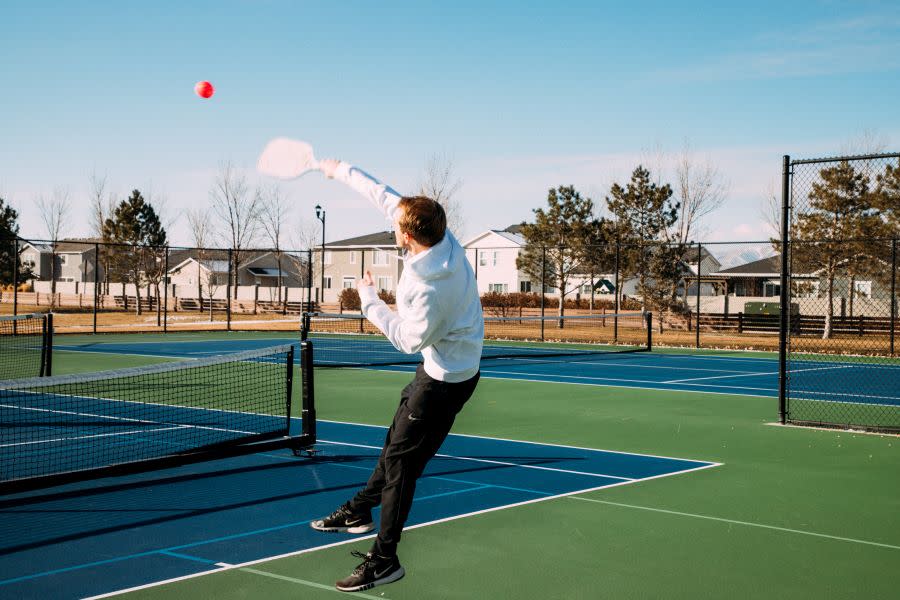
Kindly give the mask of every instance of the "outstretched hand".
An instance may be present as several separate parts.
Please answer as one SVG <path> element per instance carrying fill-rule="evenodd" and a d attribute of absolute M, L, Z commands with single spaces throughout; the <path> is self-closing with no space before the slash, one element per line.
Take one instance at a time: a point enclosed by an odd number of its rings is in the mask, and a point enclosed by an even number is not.
<path fill-rule="evenodd" d="M 318 161 L 319 168 L 326 177 L 330 178 L 334 178 L 337 169 L 340 164 L 340 161 L 336 159 L 322 159 Z"/>

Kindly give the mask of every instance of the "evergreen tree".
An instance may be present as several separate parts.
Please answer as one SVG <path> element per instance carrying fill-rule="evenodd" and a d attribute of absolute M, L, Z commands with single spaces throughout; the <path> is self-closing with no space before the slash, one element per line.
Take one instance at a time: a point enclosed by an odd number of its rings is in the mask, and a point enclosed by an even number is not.
<path fill-rule="evenodd" d="M 517 268 L 527 273 L 534 282 L 552 283 L 559 291 L 558 313 L 561 318 L 564 314 L 564 297 L 573 290 L 566 289 L 574 275 L 583 273 L 589 264 L 587 252 L 590 243 L 601 227 L 593 215 L 594 207 L 592 199 L 584 197 L 571 185 L 548 190 L 547 209 L 534 209 L 535 223 L 522 223 L 521 233 L 527 243 L 517 260 Z"/>
<path fill-rule="evenodd" d="M 887 227 L 886 232 L 889 238 L 900 238 L 900 166 L 887 165 L 884 174 L 877 175 L 877 185 L 873 200 L 873 207 L 881 212 L 882 217 Z"/>
<path fill-rule="evenodd" d="M 684 252 L 683 244 L 668 244 L 668 230 L 678 221 L 680 203 L 672 200 L 673 190 L 668 184 L 660 185 L 652 183 L 649 170 L 639 165 L 633 172 L 629 183 L 624 187 L 614 183 L 606 200 L 609 211 L 614 215 L 616 235 L 621 246 L 620 255 L 620 279 L 638 277 L 637 290 L 647 308 L 672 309 L 678 285 L 685 273 L 682 257 Z"/>
<path fill-rule="evenodd" d="M 7 204 L 4 199 L 0 196 L 0 284 L 7 285 L 13 284 L 16 279 L 21 283 L 34 277 L 30 265 L 23 265 L 20 256 L 18 262 L 19 266 L 17 279 L 15 275 L 16 254 L 15 249 L 20 228 L 17 222 L 18 215 L 17 211 Z M 17 254 L 21 255 L 23 245 L 19 241 Z"/>
<path fill-rule="evenodd" d="M 111 249 L 113 257 L 110 265 L 125 282 L 135 284 L 137 292 L 136 312 L 141 315 L 140 290 L 143 282 L 155 282 L 157 286 L 163 274 L 161 263 L 157 260 L 167 243 L 166 233 L 153 206 L 145 200 L 138 190 L 133 190 L 131 196 L 116 207 L 111 218 L 106 219 L 103 229 L 104 241 L 122 245 Z"/>
<path fill-rule="evenodd" d="M 809 197 L 809 210 L 797 215 L 792 240 L 791 250 L 793 269 L 818 274 L 825 281 L 826 317 L 823 339 L 830 338 L 833 331 L 835 280 L 840 273 L 845 272 L 851 276 L 851 282 L 860 264 L 867 261 L 884 259 L 875 252 L 865 242 L 884 233 L 884 223 L 879 212 L 873 204 L 874 195 L 870 193 L 870 180 L 866 175 L 858 171 L 846 160 L 833 167 L 824 168 L 819 172 L 820 180 L 813 183 Z"/>

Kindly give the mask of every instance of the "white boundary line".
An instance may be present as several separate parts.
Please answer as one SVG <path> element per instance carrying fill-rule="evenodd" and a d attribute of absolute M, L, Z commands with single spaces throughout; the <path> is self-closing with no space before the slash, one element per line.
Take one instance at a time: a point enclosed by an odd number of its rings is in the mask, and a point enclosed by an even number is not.
<path fill-rule="evenodd" d="M 599 477 L 624 481 L 637 481 L 637 479 L 611 475 L 607 474 L 586 472 L 537 466 L 501 461 L 443 454 L 437 453 L 436 457 L 498 465 L 531 469 L 593 477 Z M 363 448 L 377 450 L 381 450 L 381 446 L 358 444 L 325 440 L 317 440 L 316 443 L 321 443 Z"/>
<path fill-rule="evenodd" d="M 370 534 L 316 547 L 308 548 L 238 564 L 223 566 L 227 563 L 216 564 L 221 568 L 169 579 L 89 597 L 83 600 L 98 600 L 136 591 L 219 573 L 230 570 L 242 570 L 255 565 L 314 552 L 374 538 L 377 534 Z M 723 463 L 709 463 L 693 468 L 658 475 L 579 490 L 556 495 L 543 497 L 462 514 L 404 527 L 404 531 L 411 530 L 498 511 L 576 495 L 577 494 L 606 489 L 703 470 L 723 465 Z"/>
<path fill-rule="evenodd" d="M 671 515 L 683 516 L 733 524 L 799 534 L 841 541 L 899 550 L 900 546 L 889 544 L 826 534 L 776 526 L 730 519 L 705 515 L 695 514 L 657 508 L 620 503 L 596 499 L 573 496 L 571 499 L 595 503 L 648 511 Z"/>
<path fill-rule="evenodd" d="M 700 461 L 693 459 L 684 459 L 686 458 L 650 454 L 627 451 L 619 451 L 584 447 L 554 443 L 549 443 L 488 436 L 457 433 L 453 432 L 450 436 L 518 443 L 547 447 L 562 448 L 623 455 L 632 455 L 652 458 L 696 462 L 703 462 L 712 464 L 716 466 L 720 466 L 724 464 L 710 461 Z M 379 425 L 321 419 L 317 419 L 317 422 L 352 425 L 357 426 L 383 429 L 387 429 L 390 427 Z"/>

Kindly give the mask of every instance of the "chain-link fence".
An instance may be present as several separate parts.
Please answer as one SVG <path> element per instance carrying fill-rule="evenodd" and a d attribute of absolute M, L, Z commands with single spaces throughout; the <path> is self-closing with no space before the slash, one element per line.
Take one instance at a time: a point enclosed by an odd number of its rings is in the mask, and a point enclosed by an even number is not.
<path fill-rule="evenodd" d="M 56 314 L 55 327 L 59 333 L 78 333 L 190 330 L 275 329 L 298 331 L 301 313 L 316 308 L 311 280 L 311 251 L 132 246 L 81 240 L 48 241 L 19 239 L 0 241 L 11 264 L 0 293 L 0 313 L 15 314 L 52 311 Z"/>
<path fill-rule="evenodd" d="M 782 422 L 889 430 L 900 430 L 900 361 L 897 357 L 897 254 L 900 237 L 900 154 L 875 155 L 809 160 L 784 161 L 783 235 L 789 242 L 782 279 L 782 306 L 791 307 L 782 317 L 783 328 L 781 406 Z"/>

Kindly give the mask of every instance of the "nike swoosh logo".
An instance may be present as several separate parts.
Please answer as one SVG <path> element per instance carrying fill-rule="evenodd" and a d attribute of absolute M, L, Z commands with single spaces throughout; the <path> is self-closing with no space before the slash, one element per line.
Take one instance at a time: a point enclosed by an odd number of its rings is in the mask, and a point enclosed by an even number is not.
<path fill-rule="evenodd" d="M 345 524 L 349 526 L 351 526 L 361 522 L 363 520 L 361 519 L 357 519 L 353 521 L 346 521 Z"/>
<path fill-rule="evenodd" d="M 377 578 L 375 579 L 380 578 L 386 574 L 387 572 L 391 570 L 392 566 L 393 565 L 390 565 L 380 573 L 376 572 L 374 572 L 374 577 Z"/>

